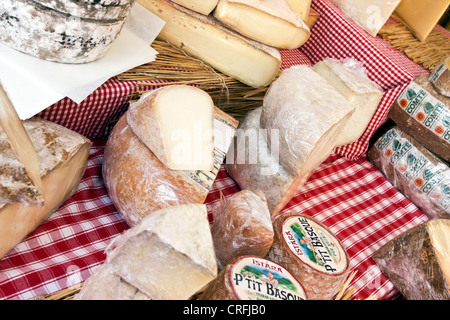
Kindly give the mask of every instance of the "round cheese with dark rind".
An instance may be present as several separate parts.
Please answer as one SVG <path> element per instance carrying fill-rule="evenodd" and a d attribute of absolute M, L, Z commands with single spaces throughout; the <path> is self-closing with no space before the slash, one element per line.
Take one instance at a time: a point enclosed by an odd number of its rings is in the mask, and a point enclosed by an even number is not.
<path fill-rule="evenodd" d="M 111 20 L 96 20 L 79 18 L 45 7 L 35 2 L 27 0 L 1 0 L 0 5 L 0 41 L 10 47 L 22 52 L 41 59 L 63 63 L 85 63 L 97 60 L 104 56 L 122 29 L 125 19 Z"/>
<path fill-rule="evenodd" d="M 242 256 L 232 260 L 206 288 L 198 297 L 198 300 L 308 300 L 303 285 L 284 267 L 267 259 L 255 256 Z"/>
<path fill-rule="evenodd" d="M 309 216 L 297 213 L 284 213 L 277 218 L 274 222 L 274 241 L 271 249 L 266 257 L 271 260 L 289 269 L 293 275 L 300 281 L 305 288 L 307 296 L 311 300 L 330 300 L 335 296 L 345 281 L 350 270 L 350 260 L 348 254 L 340 241 L 324 224 Z"/>
<path fill-rule="evenodd" d="M 132 6 L 135 2 L 135 0 L 34 0 L 46 7 L 77 17 L 101 20 L 113 20 L 126 18 Z"/>

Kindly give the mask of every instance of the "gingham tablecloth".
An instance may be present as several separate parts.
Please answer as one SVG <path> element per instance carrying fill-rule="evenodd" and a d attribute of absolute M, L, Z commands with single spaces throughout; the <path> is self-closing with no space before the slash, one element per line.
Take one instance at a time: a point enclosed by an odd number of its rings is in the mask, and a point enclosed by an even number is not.
<path fill-rule="evenodd" d="M 386 119 L 386 115 L 393 101 L 410 80 L 425 71 L 378 38 L 373 38 L 347 18 L 335 7 L 326 0 L 315 0 L 312 7 L 322 15 L 312 31 L 311 38 L 301 50 L 282 51 L 283 69 L 295 64 L 312 64 L 326 57 L 342 58 L 352 57 L 365 62 L 370 77 L 386 91 L 376 114 L 363 138 L 352 146 L 338 149 L 320 167 L 282 212 L 293 211 L 311 215 L 329 227 L 343 243 L 349 253 L 352 269 L 358 272 L 350 286 L 356 290 L 352 298 L 363 299 L 373 295 L 378 299 L 393 299 L 399 294 L 393 285 L 381 272 L 371 258 L 372 254 L 385 243 L 402 232 L 426 221 L 426 216 L 404 196 L 395 189 L 376 168 L 368 162 L 365 155 L 370 137 Z M 44 111 L 39 115 L 81 133 L 94 141 L 88 162 L 88 166 L 76 194 L 64 204 L 50 218 L 0 261 L 0 299 L 29 299 L 78 285 L 89 277 L 105 258 L 104 250 L 112 239 L 128 228 L 114 207 L 104 187 L 101 170 L 105 140 L 114 122 L 126 109 L 129 97 L 137 88 L 134 82 L 121 82 L 114 78 L 109 80 L 78 106 L 66 98 Z M 222 166 L 205 203 L 211 213 L 218 207 L 221 195 L 229 197 L 240 190 Z"/>

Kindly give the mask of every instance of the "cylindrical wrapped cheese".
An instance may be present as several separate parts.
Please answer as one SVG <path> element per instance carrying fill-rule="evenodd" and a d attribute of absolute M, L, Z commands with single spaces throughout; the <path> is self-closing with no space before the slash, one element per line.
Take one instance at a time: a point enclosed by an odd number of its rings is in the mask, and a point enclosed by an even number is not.
<path fill-rule="evenodd" d="M 331 300 L 337 293 L 346 279 L 350 270 L 350 263 L 348 254 L 340 241 L 325 225 L 313 218 L 299 213 L 284 213 L 277 218 L 274 222 L 274 242 L 271 249 L 266 257 L 271 260 L 289 269 L 294 276 L 300 281 L 305 288 L 309 300 Z"/>
<path fill-rule="evenodd" d="M 213 216 L 213 222 L 211 226 L 211 231 L 214 243 L 216 256 L 218 262 L 219 268 L 225 267 L 233 258 L 244 255 L 251 255 L 263 257 L 268 253 L 273 241 L 273 228 L 270 214 L 264 194 L 260 191 L 242 190 L 227 200 Z"/>
<path fill-rule="evenodd" d="M 429 78 L 430 81 L 438 92 L 443 95 L 450 98 L 450 56 L 432 72 Z"/>
<path fill-rule="evenodd" d="M 262 110 L 261 107 L 248 113 L 244 120 L 240 124 L 236 133 L 233 146 L 229 148 L 226 160 L 226 168 L 231 177 L 234 179 L 241 189 L 248 189 L 262 191 L 265 195 L 272 218 L 282 210 L 285 206 L 293 197 L 305 180 L 298 179 L 284 168 L 279 162 L 275 150 L 271 150 L 263 134 L 271 134 L 261 129 L 259 124 Z"/>
<path fill-rule="evenodd" d="M 428 78 L 428 75 L 421 75 L 411 82 L 398 97 L 389 111 L 388 117 L 396 123 L 404 132 L 408 134 L 426 148 L 446 161 L 450 162 L 450 98 L 438 93 Z"/>
<path fill-rule="evenodd" d="M 372 257 L 373 259 L 383 272 L 406 299 L 413 300 L 450 300 L 450 220 L 446 219 L 434 219 L 410 229 L 404 232 L 381 247 Z"/>
<path fill-rule="evenodd" d="M 307 295 L 303 286 L 286 268 L 274 262 L 264 258 L 253 256 L 241 256 L 231 261 L 219 274 L 216 279 L 212 281 L 198 297 L 198 300 L 307 300 Z"/>
<path fill-rule="evenodd" d="M 393 185 L 397 189 L 409 199 L 427 215 L 429 219 L 440 218 L 450 218 L 450 170 L 447 164 L 446 164 L 398 127 L 399 126 L 395 126 L 384 133 L 369 150 L 368 156 L 369 161 L 379 169 Z"/>

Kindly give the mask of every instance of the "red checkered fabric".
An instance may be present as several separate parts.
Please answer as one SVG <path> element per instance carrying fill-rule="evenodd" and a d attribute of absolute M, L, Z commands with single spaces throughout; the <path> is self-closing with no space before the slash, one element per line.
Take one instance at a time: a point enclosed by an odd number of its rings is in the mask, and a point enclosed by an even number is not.
<path fill-rule="evenodd" d="M 371 123 L 371 128 L 363 138 L 364 143 L 350 146 L 345 150 L 339 150 L 327 159 L 291 201 L 282 212 L 293 211 L 311 215 L 329 227 L 343 243 L 350 255 L 352 270 L 359 271 L 350 285 L 356 290 L 352 298 L 363 299 L 374 294 L 377 299 L 392 299 L 399 293 L 371 259 L 371 255 L 386 242 L 402 232 L 426 221 L 426 216 L 404 196 L 398 192 L 378 170 L 368 162 L 364 154 L 370 134 L 386 119 L 386 111 L 407 82 L 424 71 L 379 39 L 371 38 L 360 28 L 340 13 L 338 9 L 326 1 L 315 0 L 312 7 L 320 13 L 321 17 L 312 31 L 311 40 L 300 50 L 285 50 L 281 52 L 283 60 L 282 69 L 297 64 L 312 64 L 326 57 L 342 58 L 353 57 L 365 62 L 371 76 L 385 91 L 382 104 Z M 85 281 L 105 259 L 104 250 L 113 239 L 128 228 L 115 209 L 104 187 L 101 170 L 105 140 L 114 120 L 125 111 L 130 94 L 137 89 L 134 82 L 111 79 L 78 106 L 67 98 L 43 111 L 40 116 L 63 125 L 94 140 L 86 171 L 75 195 L 65 203 L 44 223 L 0 261 L 0 299 L 27 299 L 56 292 Z M 222 196 L 227 198 L 240 190 L 222 166 L 205 203 L 211 213 L 216 210 Z"/>

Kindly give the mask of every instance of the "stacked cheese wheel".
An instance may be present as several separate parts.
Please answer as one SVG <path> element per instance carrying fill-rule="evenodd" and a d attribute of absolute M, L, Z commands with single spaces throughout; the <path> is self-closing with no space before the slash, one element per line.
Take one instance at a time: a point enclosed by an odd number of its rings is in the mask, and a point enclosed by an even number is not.
<path fill-rule="evenodd" d="M 158 37 L 169 42 L 192 56 L 205 62 L 217 70 L 234 78 L 252 87 L 264 87 L 271 83 L 278 73 L 281 63 L 280 49 L 292 49 L 300 47 L 309 39 L 310 30 L 299 14 L 307 18 L 310 10 L 310 1 L 290 1 L 295 3 L 296 12 L 286 1 L 270 0 L 261 1 L 255 0 L 177 0 L 173 1 L 161 0 L 138 0 L 139 3 L 166 22 Z"/>
<path fill-rule="evenodd" d="M 0 16 L 5 17 L 0 20 L 0 41 L 17 50 L 45 60 L 63 63 L 85 63 L 94 61 L 104 56 L 120 32 L 131 8 L 135 0 L 78 1 L 68 0 L 5 0 L 0 3 Z"/>

